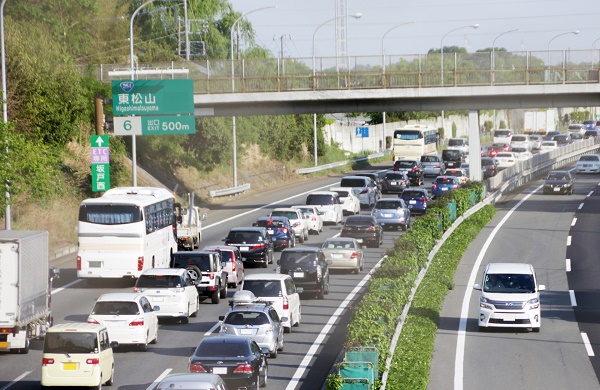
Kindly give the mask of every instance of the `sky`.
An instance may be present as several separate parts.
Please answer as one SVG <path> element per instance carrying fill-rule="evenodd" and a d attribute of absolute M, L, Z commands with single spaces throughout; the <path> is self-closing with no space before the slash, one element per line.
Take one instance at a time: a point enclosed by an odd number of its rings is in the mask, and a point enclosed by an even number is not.
<path fill-rule="evenodd" d="M 362 14 L 360 19 L 348 18 L 347 43 L 349 56 L 382 56 L 382 39 L 385 33 L 384 48 L 386 55 L 426 54 L 430 49 L 439 49 L 443 40 L 444 46 L 463 46 L 470 52 L 492 47 L 492 43 L 496 40 L 495 46 L 510 51 L 547 51 L 550 43 L 550 50 L 583 50 L 600 49 L 600 0 L 427 0 L 413 1 L 389 0 L 346 0 L 349 15 Z M 257 44 L 270 50 L 274 56 L 280 56 L 282 37 L 284 35 L 283 52 L 284 57 L 299 58 L 310 58 L 313 54 L 313 33 L 315 37 L 315 57 L 335 57 L 335 25 L 334 21 L 319 27 L 323 22 L 335 18 L 335 0 L 229 0 L 237 12 L 243 13 L 275 5 L 276 7 L 253 12 L 245 17 L 252 23 Z M 478 24 L 479 28 L 463 27 Z M 411 23 L 395 28 L 402 23 Z"/>

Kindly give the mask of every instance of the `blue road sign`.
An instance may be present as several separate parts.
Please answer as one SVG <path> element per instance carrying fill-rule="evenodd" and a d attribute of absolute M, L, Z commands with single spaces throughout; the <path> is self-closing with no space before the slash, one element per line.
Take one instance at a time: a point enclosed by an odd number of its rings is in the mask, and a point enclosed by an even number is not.
<path fill-rule="evenodd" d="M 368 138 L 369 136 L 369 128 L 367 127 L 356 127 L 355 132 L 355 136 L 358 138 Z"/>

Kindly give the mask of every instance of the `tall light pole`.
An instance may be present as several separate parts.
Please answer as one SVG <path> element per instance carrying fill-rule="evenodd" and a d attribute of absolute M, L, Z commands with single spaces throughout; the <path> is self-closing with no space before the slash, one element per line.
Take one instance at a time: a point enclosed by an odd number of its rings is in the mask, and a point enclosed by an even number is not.
<path fill-rule="evenodd" d="M 561 36 L 572 34 L 576 35 L 580 33 L 579 29 L 574 31 L 571 31 L 559 34 L 555 36 L 549 40 L 547 48 L 548 52 L 548 62 L 547 67 L 551 66 L 550 65 L 550 45 L 553 40 Z"/>
<path fill-rule="evenodd" d="M 1 48 L 2 86 L 2 100 L 3 122 L 5 125 L 8 123 L 7 110 L 6 74 L 5 55 L 4 19 L 4 7 L 7 0 L 2 0 L 0 7 L 0 20 L 1 40 L 0 44 Z M 7 180 L 5 184 L 6 188 L 5 195 L 6 202 L 5 219 L 5 230 L 11 230 L 11 216 L 10 199 L 9 184 Z M 8 141 L 6 138 L 6 146 L 7 160 L 8 158 Z"/>
<path fill-rule="evenodd" d="M 234 45 L 233 43 L 235 27 L 241 19 L 250 14 L 258 11 L 267 9 L 276 8 L 275 4 L 274 6 L 263 7 L 249 11 L 243 14 L 238 18 L 234 21 L 231 27 L 230 38 L 230 46 L 231 50 L 230 54 L 231 58 L 231 79 L 232 93 L 235 93 L 235 77 L 234 54 Z M 237 187 L 237 154 L 236 117 L 232 115 L 232 127 L 233 149 L 233 187 Z"/>
<path fill-rule="evenodd" d="M 444 84 L 444 49 L 443 42 L 446 37 L 447 36 L 453 32 L 464 28 L 472 28 L 477 29 L 479 26 L 479 24 L 474 24 L 472 25 L 468 25 L 455 28 L 449 31 L 444 35 L 442 36 L 440 45 L 441 51 L 440 49 L 441 57 L 441 85 L 443 88 Z M 444 110 L 442 110 L 442 127 L 445 132 L 445 127 Z"/>
<path fill-rule="evenodd" d="M 349 16 L 359 20 L 362 16 L 362 13 L 357 13 L 353 15 L 342 15 L 329 19 L 322 23 L 314 30 L 312 39 L 313 43 L 313 53 L 312 57 L 313 73 L 313 83 L 316 88 L 316 72 L 315 49 L 315 37 L 318 30 L 322 27 L 328 23 L 336 20 L 342 18 Z M 313 125 L 314 147 L 314 163 L 316 167 L 318 165 L 317 152 L 317 114 L 315 113 L 313 117 Z"/>
<path fill-rule="evenodd" d="M 495 37 L 492 44 L 491 61 L 492 83 L 493 85 L 495 81 L 495 43 L 497 39 L 506 34 L 514 32 L 519 31 L 519 28 L 515 29 L 514 29 L 506 31 L 500 34 Z M 493 128 L 497 127 L 496 126 L 496 109 L 494 109 L 493 112 Z"/>
<path fill-rule="evenodd" d="M 383 35 L 381 40 L 382 62 L 382 72 L 385 84 L 386 76 L 385 52 L 384 44 L 384 40 L 388 33 L 399 27 L 410 24 L 417 23 L 414 21 L 410 22 L 407 22 L 396 25 L 387 30 Z M 382 114 L 383 118 L 383 124 L 382 149 L 385 149 L 385 141 L 386 119 L 386 113 L 385 110 Z"/>

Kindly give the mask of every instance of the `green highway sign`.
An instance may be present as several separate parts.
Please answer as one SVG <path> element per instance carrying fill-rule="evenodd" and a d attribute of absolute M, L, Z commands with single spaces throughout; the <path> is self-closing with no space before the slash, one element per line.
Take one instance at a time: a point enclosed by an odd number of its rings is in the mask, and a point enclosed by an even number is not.
<path fill-rule="evenodd" d="M 185 134 L 196 134 L 195 116 L 190 115 L 188 116 L 142 116 L 114 117 L 114 135 L 162 135 Z"/>
<path fill-rule="evenodd" d="M 109 164 L 92 164 L 92 192 L 102 192 L 106 191 L 110 189 L 110 173 Z"/>
<path fill-rule="evenodd" d="M 108 148 L 109 146 L 109 140 L 108 135 L 91 135 L 90 139 L 92 143 L 89 145 L 93 148 Z"/>
<path fill-rule="evenodd" d="M 191 79 L 177 79 L 175 80 L 116 80 L 112 81 L 112 89 L 113 111 L 114 116 L 141 115 L 165 115 L 194 114 L 193 89 L 193 83 Z"/>

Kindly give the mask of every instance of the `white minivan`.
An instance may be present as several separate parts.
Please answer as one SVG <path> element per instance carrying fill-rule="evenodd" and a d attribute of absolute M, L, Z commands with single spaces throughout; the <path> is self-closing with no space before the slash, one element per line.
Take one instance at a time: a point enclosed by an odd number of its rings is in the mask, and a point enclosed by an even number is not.
<path fill-rule="evenodd" d="M 532 144 L 530 140 L 528 135 L 525 135 L 519 134 L 517 135 L 513 135 L 510 143 L 510 147 L 513 148 L 525 148 L 529 151 L 531 152 L 532 150 Z"/>
<path fill-rule="evenodd" d="M 73 386 L 86 386 L 100 389 L 103 385 L 112 386 L 114 378 L 114 364 L 113 348 L 119 345 L 116 341 L 110 342 L 107 328 L 102 324 L 80 323 L 65 323 L 52 326 L 45 335 L 42 359 L 41 382 L 41 389 L 50 387 L 63 388 Z"/>
<path fill-rule="evenodd" d="M 491 263 L 486 266 L 481 283 L 473 286 L 475 290 L 481 290 L 478 323 L 481 332 L 489 327 L 530 328 L 535 332 L 539 332 L 541 325 L 540 292 L 545 290 L 545 285 L 538 285 L 534 269 L 531 264 L 523 263 Z"/>
<path fill-rule="evenodd" d="M 316 206 L 324 223 L 330 223 L 337 224 L 342 222 L 343 218 L 343 211 L 342 204 L 339 198 L 339 194 L 331 191 L 315 191 L 308 194 L 306 201 L 306 205 Z"/>

